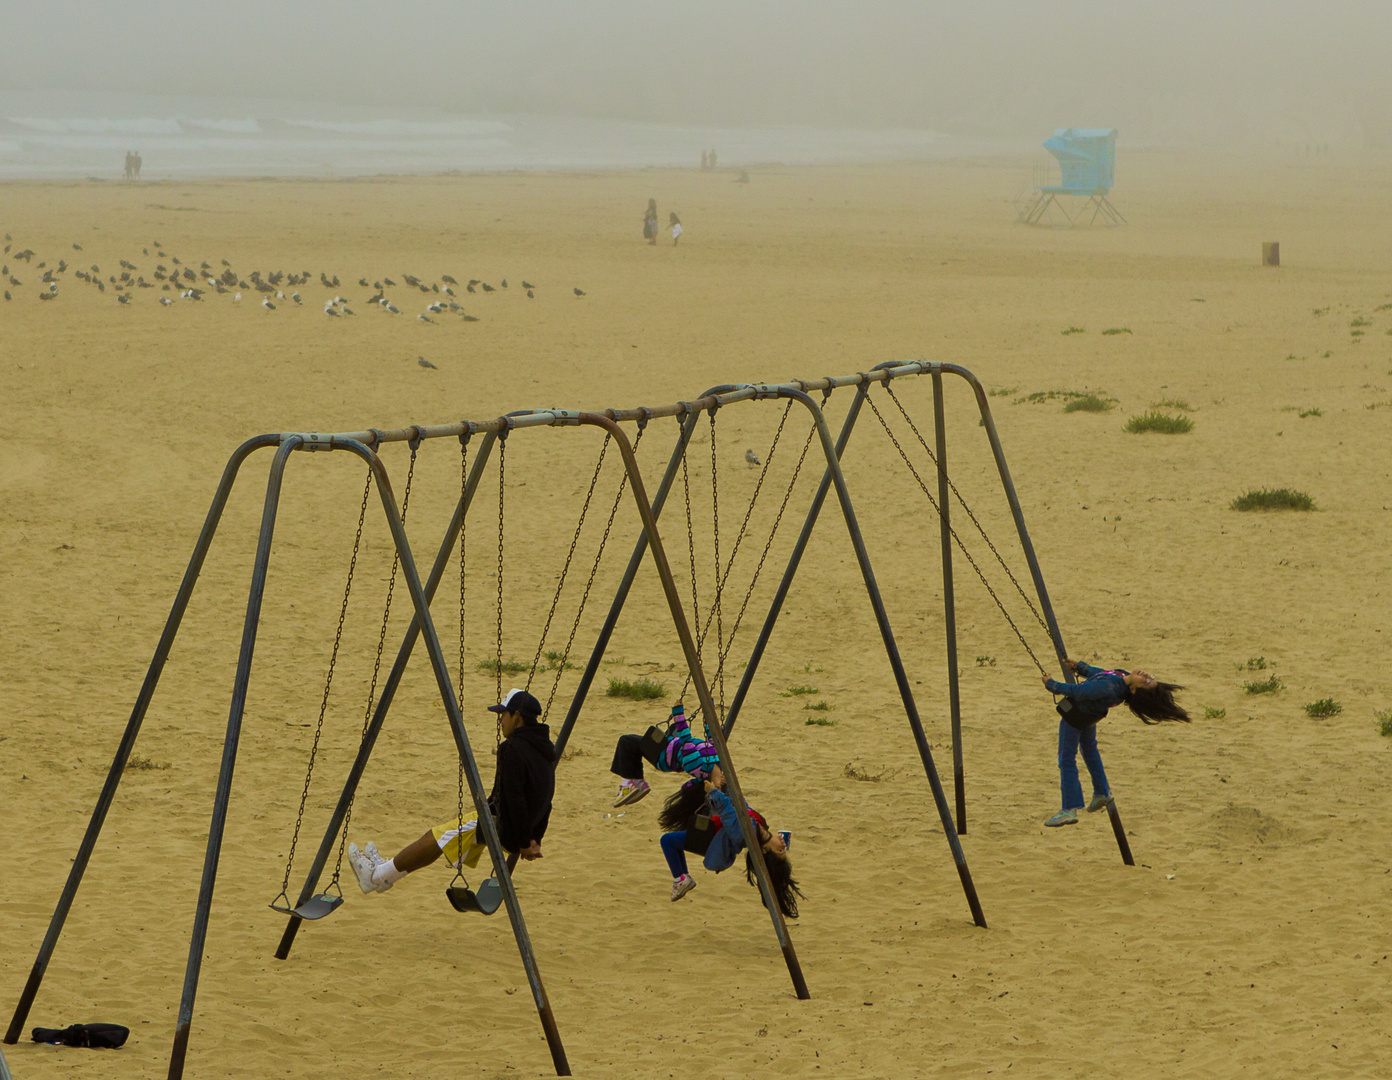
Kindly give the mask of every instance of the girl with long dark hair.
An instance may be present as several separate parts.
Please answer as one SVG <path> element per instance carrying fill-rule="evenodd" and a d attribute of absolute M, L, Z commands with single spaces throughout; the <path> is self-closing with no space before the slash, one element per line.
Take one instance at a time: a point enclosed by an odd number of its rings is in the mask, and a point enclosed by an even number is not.
<path fill-rule="evenodd" d="M 715 833 L 702 860 L 706 869 L 719 873 L 731 867 L 745 844 L 733 804 L 723 790 L 724 776 L 718 764 L 712 767 L 710 777 L 704 781 L 696 779 L 687 782 L 667 800 L 659 816 L 659 823 L 664 830 L 661 845 L 673 877 L 671 898 L 675 903 L 696 887 L 696 883 L 688 871 L 685 848 L 686 832 L 697 812 L 709 801 Z M 750 806 L 749 813 L 764 854 L 775 898 L 784 917 L 798 918 L 797 897 L 802 895 L 794 878 L 787 850 L 787 834 L 772 831 L 763 817 Z M 750 884 L 757 885 L 753 856 L 745 850 L 746 877 Z"/>
<path fill-rule="evenodd" d="M 1076 759 L 1080 749 L 1092 781 L 1093 795 L 1086 808 L 1091 814 L 1111 804 L 1112 797 L 1097 744 L 1096 725 L 1112 707 L 1124 704 L 1147 725 L 1169 721 L 1189 723 L 1191 717 L 1174 700 L 1174 692 L 1185 688 L 1176 684 L 1159 682 L 1146 671 L 1129 672 L 1122 669 L 1103 670 L 1066 658 L 1063 665 L 1083 678 L 1084 682 L 1073 684 L 1061 683 L 1046 676 L 1043 680 L 1045 688 L 1062 699 L 1055 706 L 1061 717 L 1059 729 L 1058 760 L 1061 780 L 1062 808 L 1044 823 L 1048 827 L 1056 827 L 1078 823 L 1077 811 L 1084 806 Z"/>

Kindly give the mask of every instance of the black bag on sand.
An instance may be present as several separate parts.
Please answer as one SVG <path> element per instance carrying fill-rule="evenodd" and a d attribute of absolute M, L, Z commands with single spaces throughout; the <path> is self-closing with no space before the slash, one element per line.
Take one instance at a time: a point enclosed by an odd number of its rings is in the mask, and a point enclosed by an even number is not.
<path fill-rule="evenodd" d="M 105 1023 L 73 1024 L 65 1029 L 51 1029 L 35 1027 L 32 1031 L 33 1042 L 77 1047 L 100 1048 L 118 1048 L 124 1045 L 129 1035 L 129 1029 L 123 1026 Z"/>

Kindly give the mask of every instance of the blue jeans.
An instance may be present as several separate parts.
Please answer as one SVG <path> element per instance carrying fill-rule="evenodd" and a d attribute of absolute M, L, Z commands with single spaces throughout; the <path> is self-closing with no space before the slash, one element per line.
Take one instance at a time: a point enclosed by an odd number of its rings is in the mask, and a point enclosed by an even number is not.
<path fill-rule="evenodd" d="M 1079 809 L 1085 806 L 1077 768 L 1076 757 L 1080 748 L 1092 781 L 1094 795 L 1108 795 L 1110 791 L 1097 743 L 1095 724 L 1081 731 L 1061 719 L 1059 729 L 1058 762 L 1061 776 L 1062 806 L 1064 810 Z"/>
<path fill-rule="evenodd" d="M 687 833 L 683 830 L 663 834 L 660 841 L 662 850 L 671 871 L 674 879 L 684 876 L 688 873 L 688 869 L 684 847 Z"/>

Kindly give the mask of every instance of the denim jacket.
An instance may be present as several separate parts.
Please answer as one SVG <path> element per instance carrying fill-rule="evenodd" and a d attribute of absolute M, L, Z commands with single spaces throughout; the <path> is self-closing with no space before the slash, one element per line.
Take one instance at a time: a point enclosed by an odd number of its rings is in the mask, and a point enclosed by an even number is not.
<path fill-rule="evenodd" d="M 705 868 L 718 873 L 730 868 L 734 863 L 738 854 L 746 847 L 733 804 L 725 793 L 717 789 L 708 793 L 713 812 L 721 818 L 721 828 L 716 832 L 704 857 L 703 864 Z M 751 817 L 756 814 L 751 809 Z"/>
<path fill-rule="evenodd" d="M 1045 685 L 1050 692 L 1063 698 L 1056 707 L 1063 719 L 1072 726 L 1081 730 L 1092 726 L 1105 717 L 1110 708 L 1126 703 L 1130 691 L 1124 680 L 1127 670 L 1102 670 L 1078 661 L 1076 671 L 1085 681 L 1075 684 L 1062 683 L 1050 678 Z"/>

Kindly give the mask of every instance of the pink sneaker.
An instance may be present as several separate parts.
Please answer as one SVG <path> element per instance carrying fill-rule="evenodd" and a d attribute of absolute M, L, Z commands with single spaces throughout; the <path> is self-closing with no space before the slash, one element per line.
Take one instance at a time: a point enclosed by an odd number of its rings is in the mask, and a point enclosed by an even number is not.
<path fill-rule="evenodd" d="M 644 780 L 624 780 L 621 784 L 617 796 L 612 805 L 618 807 L 632 804 L 644 798 L 650 791 L 650 785 Z"/>
<path fill-rule="evenodd" d="M 688 874 L 675 879 L 672 886 L 671 896 L 671 900 L 675 902 L 681 899 L 696 887 L 696 882 L 694 878 Z"/>

